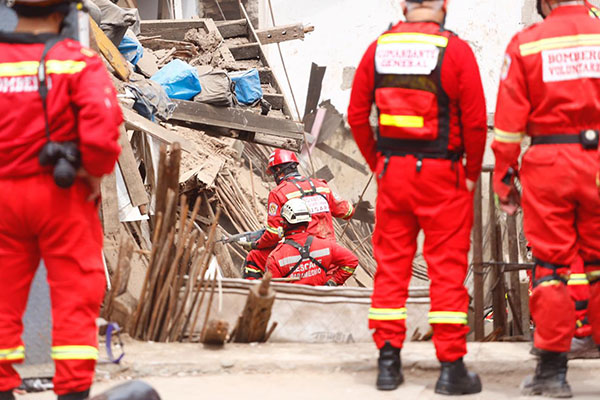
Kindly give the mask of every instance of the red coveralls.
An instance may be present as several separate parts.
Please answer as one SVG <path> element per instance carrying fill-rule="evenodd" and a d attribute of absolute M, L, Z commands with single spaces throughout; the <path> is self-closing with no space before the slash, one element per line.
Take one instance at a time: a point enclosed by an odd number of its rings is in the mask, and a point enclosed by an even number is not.
<path fill-rule="evenodd" d="M 40 167 L 38 155 L 46 140 L 42 104 L 38 90 L 37 74 L 45 39 L 51 35 L 0 34 L 0 156 L 0 299 L 0 391 L 10 390 L 20 385 L 20 379 L 12 364 L 22 362 L 26 353 L 21 338 L 23 328 L 22 321 L 31 282 L 42 258 L 45 263 L 51 295 L 53 328 L 52 341 L 52 357 L 55 361 L 54 391 L 59 395 L 87 390 L 92 382 L 97 354 L 97 329 L 95 320 L 98 316 L 106 285 L 102 256 L 103 237 L 96 204 L 85 201 L 90 192 L 88 184 L 78 178 L 70 189 L 61 189 L 54 183 L 50 167 Z M 122 118 L 115 91 L 101 59 L 92 51 L 71 40 L 65 40 L 52 47 L 46 58 L 49 91 L 47 102 L 51 139 L 55 141 L 77 141 L 82 158 L 82 166 L 90 175 L 101 176 L 112 171 L 120 151 L 118 144 L 119 128 Z"/>
<path fill-rule="evenodd" d="M 375 329 L 373 337 L 379 349 L 388 341 L 395 347 L 401 348 L 405 337 L 406 302 L 419 229 L 423 229 L 425 234 L 424 253 L 430 278 L 431 311 L 428 318 L 433 327 L 438 360 L 446 362 L 455 361 L 466 353 L 468 293 L 463 284 L 468 266 L 468 254 L 473 216 L 473 197 L 466 187 L 466 178 L 476 181 L 480 174 L 487 129 L 485 101 L 478 67 L 473 53 L 466 42 L 434 23 L 405 23 L 401 22 L 371 45 L 364 56 L 356 73 L 348 114 L 348 120 L 359 148 L 378 179 L 378 193 L 376 209 L 376 227 L 373 240 L 375 257 L 378 262 L 368 326 Z M 379 110 L 379 123 L 376 140 L 368 121 L 373 101 Z M 466 167 L 462 162 L 466 152 Z"/>
<path fill-rule="evenodd" d="M 527 134 L 532 137 L 532 145 L 523 156 L 520 176 L 523 188 L 522 200 L 525 233 L 532 246 L 536 266 L 534 272 L 534 290 L 530 301 L 532 316 L 536 324 L 534 344 L 538 349 L 556 352 L 568 352 L 575 329 L 575 308 L 565 284 L 568 278 L 569 267 L 580 254 L 592 287 L 587 316 L 593 329 L 595 342 L 600 345 L 600 285 L 594 283 L 600 276 L 600 198 L 594 181 L 598 166 L 598 153 L 596 149 L 585 150 L 581 143 L 559 144 L 546 144 L 540 142 L 557 140 L 548 135 L 558 135 L 562 141 L 566 135 L 574 142 L 579 141 L 581 132 L 600 129 L 600 21 L 591 15 L 585 6 L 564 5 L 556 8 L 546 20 L 517 34 L 508 46 L 498 96 L 495 125 L 495 139 L 492 147 L 496 156 L 494 188 L 500 198 L 505 200 L 511 188 L 502 181 L 510 167 L 517 171 L 522 138 Z"/>
<path fill-rule="evenodd" d="M 298 281 L 293 281 L 292 283 L 321 286 L 331 279 L 338 285 L 343 285 L 348 278 L 353 274 L 358 264 L 358 258 L 349 250 L 333 241 L 312 236 L 307 231 L 290 232 L 285 236 L 285 240 L 272 251 L 267 260 L 266 266 L 274 278 L 302 278 Z M 313 259 L 301 257 L 300 251 L 289 242 L 292 241 L 301 246 L 305 246 L 310 237 L 312 242 L 307 250 Z M 334 275 L 329 275 L 330 270 Z"/>
<path fill-rule="evenodd" d="M 249 252 L 244 265 L 244 279 L 261 279 L 265 271 L 265 266 L 269 255 L 283 236 L 283 220 L 280 215 L 281 207 L 289 200 L 295 198 L 302 198 L 308 205 L 312 219 L 307 230 L 310 234 L 319 238 L 336 241 L 332 217 L 347 219 L 351 218 L 355 211 L 351 203 L 341 199 L 332 191 L 324 180 L 307 178 L 298 176 L 291 176 L 285 178 L 277 187 L 270 192 L 268 200 L 268 217 L 266 231 L 257 243 L 256 249 Z"/>

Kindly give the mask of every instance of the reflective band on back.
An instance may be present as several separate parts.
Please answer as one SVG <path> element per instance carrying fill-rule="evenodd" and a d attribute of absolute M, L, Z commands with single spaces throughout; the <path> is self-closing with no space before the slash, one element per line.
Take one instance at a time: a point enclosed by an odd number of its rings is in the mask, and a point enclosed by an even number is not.
<path fill-rule="evenodd" d="M 24 346 L 17 346 L 19 347 L 4 349 L 0 349 L 0 362 L 5 361 L 23 360 L 25 357 L 25 350 Z"/>
<path fill-rule="evenodd" d="M 74 346 L 52 346 L 51 356 L 53 360 L 98 360 L 98 348 L 91 346 Z"/>
<path fill-rule="evenodd" d="M 587 278 L 587 274 L 571 274 L 568 283 L 568 285 L 585 285 L 589 284 L 589 282 Z"/>
<path fill-rule="evenodd" d="M 380 125 L 385 126 L 391 126 L 405 128 L 424 128 L 424 118 L 421 116 L 409 116 L 397 115 L 381 114 L 379 119 Z"/>
<path fill-rule="evenodd" d="M 390 308 L 370 308 L 369 310 L 368 319 L 373 320 L 405 320 L 407 316 L 407 312 L 406 308 L 388 309 Z"/>
<path fill-rule="evenodd" d="M 432 311 L 434 312 L 429 312 L 428 316 L 429 324 L 458 324 L 465 325 L 468 323 L 467 318 L 467 314 L 463 312 L 441 311 Z"/>
<path fill-rule="evenodd" d="M 499 142 L 506 143 L 521 143 L 523 139 L 525 134 L 522 132 L 514 132 L 516 133 L 511 132 L 503 131 L 499 129 L 495 128 L 494 131 L 495 132 L 494 139 Z"/>
<path fill-rule="evenodd" d="M 32 76 L 37 75 L 39 67 L 39 62 L 35 61 L 24 61 L 26 62 L 8 63 L 0 63 L 0 77 Z M 86 67 L 86 63 L 82 61 L 62 60 L 50 60 L 46 62 L 46 74 L 73 74 L 81 72 Z"/>
<path fill-rule="evenodd" d="M 600 34 L 585 34 L 581 35 L 577 35 L 543 39 L 538 41 L 533 42 L 520 45 L 519 47 L 521 56 L 527 56 L 537 54 L 545 50 L 561 49 L 573 47 L 595 45 L 600 45 Z"/>
<path fill-rule="evenodd" d="M 448 46 L 448 38 L 441 36 L 424 34 L 416 33 L 389 33 L 381 36 L 378 40 L 378 44 L 406 43 L 427 44 L 433 45 L 444 48 Z"/>

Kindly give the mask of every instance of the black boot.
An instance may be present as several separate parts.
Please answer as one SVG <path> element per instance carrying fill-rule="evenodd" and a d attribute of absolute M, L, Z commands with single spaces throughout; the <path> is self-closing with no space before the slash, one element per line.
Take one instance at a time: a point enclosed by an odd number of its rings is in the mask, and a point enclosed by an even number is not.
<path fill-rule="evenodd" d="M 571 398 L 572 394 L 571 389 L 566 380 L 567 368 L 567 354 L 541 350 L 536 369 L 535 375 L 526 377 L 521 386 L 522 395 L 528 396 L 541 395 L 556 398 Z"/>
<path fill-rule="evenodd" d="M 84 391 L 80 392 L 66 394 L 58 396 L 58 400 L 84 400 L 88 399 L 89 394 L 89 390 Z"/>
<path fill-rule="evenodd" d="M 8 391 L 4 391 L 0 392 L 0 400 L 15 400 L 15 398 L 12 390 Z"/>
<path fill-rule="evenodd" d="M 481 392 L 482 388 L 481 382 L 479 376 L 475 373 L 467 371 L 462 358 L 461 358 L 453 362 L 441 362 L 441 371 L 440 376 L 435 385 L 435 392 L 439 394 L 448 395 L 455 395 L 472 394 Z"/>
<path fill-rule="evenodd" d="M 389 342 L 385 342 L 385 345 L 380 349 L 380 353 L 378 361 L 378 366 L 379 370 L 376 385 L 378 390 L 395 390 L 404 381 L 401 369 L 400 349 L 392 346 Z"/>

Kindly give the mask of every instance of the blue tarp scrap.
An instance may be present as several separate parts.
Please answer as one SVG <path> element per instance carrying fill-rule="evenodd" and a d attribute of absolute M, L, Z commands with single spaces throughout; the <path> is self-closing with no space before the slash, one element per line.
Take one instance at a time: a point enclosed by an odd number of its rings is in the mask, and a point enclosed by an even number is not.
<path fill-rule="evenodd" d="M 190 100 L 202 90 L 199 78 L 198 71 L 193 67 L 183 61 L 178 59 L 174 59 L 153 75 L 150 79 L 160 84 L 165 90 L 168 96 L 173 99 Z"/>

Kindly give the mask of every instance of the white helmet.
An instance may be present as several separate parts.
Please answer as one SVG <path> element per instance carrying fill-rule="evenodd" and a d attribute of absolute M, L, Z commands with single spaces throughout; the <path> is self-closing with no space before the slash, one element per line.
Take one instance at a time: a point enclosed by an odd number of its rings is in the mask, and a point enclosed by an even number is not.
<path fill-rule="evenodd" d="M 303 223 L 307 223 L 311 221 L 310 211 L 306 203 L 302 199 L 298 198 L 294 198 L 286 202 L 283 206 L 281 210 L 281 216 L 289 225 L 293 225 Z"/>

